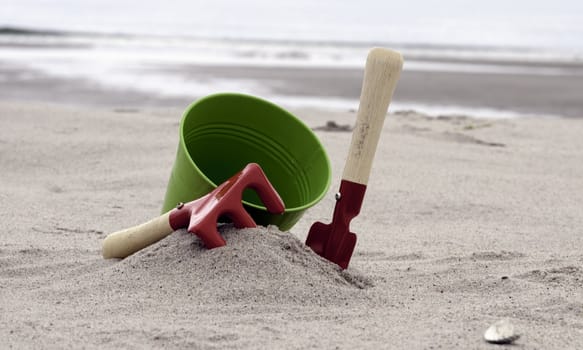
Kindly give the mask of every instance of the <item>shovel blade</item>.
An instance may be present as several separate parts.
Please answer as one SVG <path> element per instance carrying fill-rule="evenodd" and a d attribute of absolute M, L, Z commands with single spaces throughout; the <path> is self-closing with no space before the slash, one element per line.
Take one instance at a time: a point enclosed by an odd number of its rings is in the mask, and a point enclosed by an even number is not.
<path fill-rule="evenodd" d="M 315 222 L 311 227 L 306 240 L 306 245 L 310 247 L 317 255 L 323 256 L 325 247 L 329 236 L 331 233 L 331 226 L 320 222 Z"/>
<path fill-rule="evenodd" d="M 315 222 L 310 229 L 306 241 L 306 245 L 310 247 L 314 252 L 344 269 L 348 267 L 350 260 L 356 244 L 357 238 L 356 234 L 346 231 L 342 232 L 337 230 L 334 230 L 331 224 L 326 224 L 319 222 Z"/>

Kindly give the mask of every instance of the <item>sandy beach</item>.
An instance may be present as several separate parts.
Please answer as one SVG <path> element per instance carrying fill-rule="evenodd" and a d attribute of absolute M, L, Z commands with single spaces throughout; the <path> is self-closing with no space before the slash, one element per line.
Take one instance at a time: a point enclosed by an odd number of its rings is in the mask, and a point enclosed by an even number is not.
<path fill-rule="evenodd" d="M 521 336 L 511 348 L 530 349 L 583 349 L 583 209 L 583 118 L 531 118 L 489 120 L 458 116 L 429 117 L 415 112 L 401 112 L 387 116 L 361 214 L 351 224 L 359 239 L 349 270 L 343 272 L 302 245 L 313 221 L 329 222 L 351 134 L 347 132 L 316 131 L 332 161 L 333 181 L 329 194 L 285 234 L 275 227 L 237 230 L 227 225 L 220 228 L 229 245 L 207 251 L 196 237 L 180 231 L 124 260 L 103 260 L 100 254 L 100 243 L 108 233 L 146 221 L 159 214 L 178 139 L 178 124 L 185 105 L 120 108 L 114 104 L 49 104 L 38 99 L 7 98 L 5 85 L 0 111 L 0 348 L 61 348 L 322 349 L 497 349 L 482 338 L 487 327 L 499 319 L 509 319 Z M 352 125 L 356 113 L 297 108 L 293 112 L 313 129 L 330 122 Z"/>

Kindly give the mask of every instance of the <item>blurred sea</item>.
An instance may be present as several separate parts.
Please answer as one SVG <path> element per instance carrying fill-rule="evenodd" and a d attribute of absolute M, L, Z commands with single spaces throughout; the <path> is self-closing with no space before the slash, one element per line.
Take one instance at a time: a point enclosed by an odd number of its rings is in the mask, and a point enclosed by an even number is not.
<path fill-rule="evenodd" d="M 573 71 L 564 68 L 583 65 L 583 2 L 574 0 L 538 1 L 517 0 L 513 1 L 412 0 L 401 3 L 379 0 L 343 1 L 322 0 L 269 1 L 265 0 L 231 1 L 224 0 L 202 1 L 172 0 L 166 1 L 140 0 L 3 0 L 0 9 L 0 63 L 17 65 L 37 70 L 56 77 L 86 79 L 105 87 L 142 90 L 168 96 L 198 96 L 218 91 L 230 90 L 259 94 L 269 98 L 270 93 L 250 82 L 217 78 L 198 81 L 196 77 L 167 74 L 164 68 L 188 65 L 297 67 L 316 68 L 362 68 L 368 49 L 372 46 L 385 46 L 400 50 L 406 58 L 405 71 L 469 72 L 489 74 L 572 75 Z M 290 98 L 297 104 L 319 104 L 315 101 Z"/>

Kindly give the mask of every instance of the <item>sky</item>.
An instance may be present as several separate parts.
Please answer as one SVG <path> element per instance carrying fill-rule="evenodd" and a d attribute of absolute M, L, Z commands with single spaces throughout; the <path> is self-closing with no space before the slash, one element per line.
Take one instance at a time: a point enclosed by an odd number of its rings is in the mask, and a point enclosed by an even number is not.
<path fill-rule="evenodd" d="M 502 41 L 517 45 L 521 44 L 566 47 L 583 47 L 583 1 L 575 0 L 542 1 L 538 0 L 497 0 L 475 1 L 449 0 L 409 0 L 401 2 L 382 0 L 343 1 L 339 0 L 302 0 L 284 1 L 262 0 L 215 0 L 209 1 L 181 0 L 0 0 L 0 25 L 6 25 L 50 29 L 171 35 L 179 34 L 210 37 L 240 37 L 289 39 L 294 36 L 300 39 L 321 39 L 347 41 L 360 41 L 375 40 L 403 42 L 456 43 L 492 45 Z"/>

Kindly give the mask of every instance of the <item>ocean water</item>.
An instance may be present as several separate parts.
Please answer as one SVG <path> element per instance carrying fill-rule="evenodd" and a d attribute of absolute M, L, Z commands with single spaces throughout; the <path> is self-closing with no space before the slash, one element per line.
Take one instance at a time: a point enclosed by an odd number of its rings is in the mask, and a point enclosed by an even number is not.
<path fill-rule="evenodd" d="M 406 57 L 405 70 L 507 74 L 561 75 L 573 73 L 561 69 L 561 64 L 583 64 L 583 2 L 574 0 L 538 1 L 516 0 L 512 1 L 412 0 L 401 3 L 379 0 L 343 1 L 313 1 L 305 0 L 283 1 L 249 0 L 244 2 L 231 0 L 196 1 L 176 0 L 163 1 L 141 0 L 2 0 L 0 11 L 0 61 L 16 64 L 64 78 L 82 78 L 106 87 L 141 90 L 171 96 L 200 95 L 226 90 L 247 92 L 286 101 L 291 104 L 318 104 L 318 101 L 291 96 L 279 96 L 250 80 L 214 79 L 199 82 L 196 78 L 167 73 L 166 68 L 194 65 L 269 66 L 362 68 L 368 49 L 372 46 L 386 46 L 400 50 Z M 356 102 L 340 100 L 336 105 L 342 106 Z"/>

